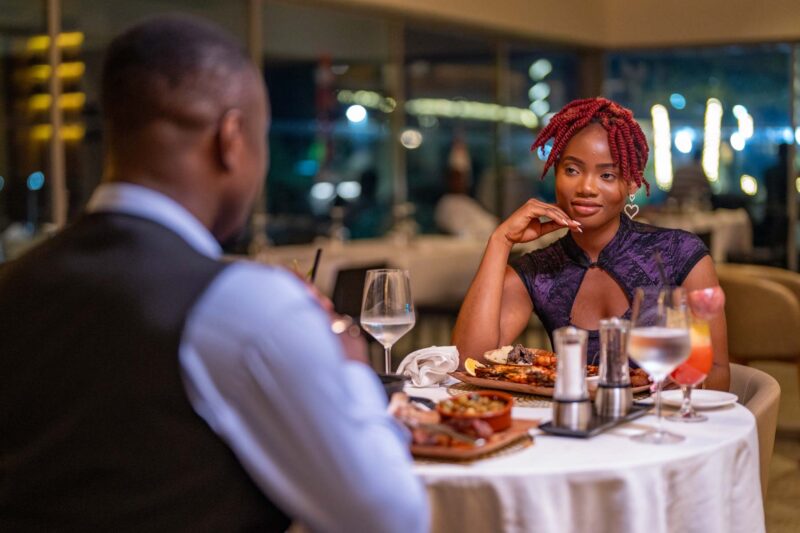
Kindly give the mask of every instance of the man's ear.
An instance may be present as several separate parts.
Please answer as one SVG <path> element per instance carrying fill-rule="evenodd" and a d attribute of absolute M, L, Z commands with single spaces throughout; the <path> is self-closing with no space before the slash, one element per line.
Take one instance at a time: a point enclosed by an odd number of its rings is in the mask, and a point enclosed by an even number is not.
<path fill-rule="evenodd" d="M 240 156 L 244 141 L 243 118 L 241 111 L 238 109 L 228 109 L 222 116 L 219 122 L 217 138 L 217 151 L 220 164 L 226 171 L 232 170 Z"/>

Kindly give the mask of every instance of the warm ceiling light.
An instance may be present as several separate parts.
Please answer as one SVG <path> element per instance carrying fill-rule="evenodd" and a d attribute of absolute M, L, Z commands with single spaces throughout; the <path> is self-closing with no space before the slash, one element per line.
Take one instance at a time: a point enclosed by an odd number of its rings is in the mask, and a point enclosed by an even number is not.
<path fill-rule="evenodd" d="M 73 93 L 65 93 L 60 96 L 59 101 L 59 107 L 64 110 L 76 111 L 81 109 L 85 106 L 86 97 L 84 93 L 79 92 Z M 51 96 L 48 94 L 33 94 L 28 101 L 28 107 L 31 112 L 45 112 L 50 108 L 51 102 Z"/>
<path fill-rule="evenodd" d="M 85 72 L 85 64 L 82 62 L 65 62 L 58 65 L 58 74 L 60 79 L 74 79 L 82 77 Z M 52 70 L 49 65 L 34 65 L 28 68 L 28 77 L 35 82 L 46 82 L 50 78 Z"/>
<path fill-rule="evenodd" d="M 58 46 L 63 49 L 74 48 L 79 48 L 83 43 L 85 35 L 81 32 L 65 32 L 60 34 L 57 39 Z M 42 53 L 47 51 L 50 45 L 50 39 L 48 35 L 36 35 L 28 39 L 26 45 L 26 50 L 31 53 Z"/>
<path fill-rule="evenodd" d="M 61 139 L 68 142 L 74 142 L 82 140 L 85 135 L 85 126 L 82 124 L 66 124 L 61 127 Z M 32 127 L 30 133 L 30 139 L 33 141 L 46 142 L 51 139 L 53 130 L 51 124 L 40 124 Z"/>

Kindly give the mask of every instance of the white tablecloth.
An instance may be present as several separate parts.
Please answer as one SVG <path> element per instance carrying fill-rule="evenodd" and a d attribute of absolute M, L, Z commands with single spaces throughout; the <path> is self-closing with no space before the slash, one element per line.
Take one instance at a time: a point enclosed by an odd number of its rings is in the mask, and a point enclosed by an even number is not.
<path fill-rule="evenodd" d="M 679 213 L 649 212 L 645 215 L 648 221 L 657 226 L 686 230 L 695 233 L 710 233 L 710 251 L 713 259 L 717 262 L 726 262 L 731 252 L 746 253 L 751 252 L 753 244 L 752 225 L 746 209 L 717 209 L 713 211 L 701 211 L 690 213 Z"/>
<path fill-rule="evenodd" d="M 738 403 L 732 407 L 706 412 L 710 419 L 707 423 L 689 424 L 665 422 L 670 430 L 688 437 L 680 444 L 658 446 L 631 441 L 628 437 L 655 423 L 655 417 L 650 415 L 588 440 L 538 435 L 532 447 L 463 465 L 420 461 L 414 467 L 427 486 L 432 508 L 432 531 L 448 532 L 648 532 L 756 533 L 765 531 L 763 508 L 760 489 L 758 444 L 754 416 Z M 550 420 L 550 409 L 515 407 L 513 416 L 519 418 Z M 436 399 L 446 395 L 446 388 L 410 389 L 411 393 Z"/>

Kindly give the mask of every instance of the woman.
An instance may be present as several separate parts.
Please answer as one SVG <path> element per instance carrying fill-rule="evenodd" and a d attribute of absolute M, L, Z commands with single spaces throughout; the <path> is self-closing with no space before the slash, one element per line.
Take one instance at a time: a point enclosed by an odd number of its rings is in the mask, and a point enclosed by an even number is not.
<path fill-rule="evenodd" d="M 629 318 L 633 291 L 637 286 L 663 285 L 655 259 L 656 251 L 660 254 L 669 283 L 690 290 L 719 285 L 714 267 L 706 247 L 697 236 L 683 231 L 663 229 L 635 222 L 625 214 L 639 210 L 626 202 L 643 185 L 650 191 L 643 174 L 649 152 L 645 136 L 630 111 L 607 99 L 594 98 L 574 101 L 561 110 L 540 133 L 532 149 L 542 148 L 552 138 L 553 144 L 542 175 L 553 165 L 556 176 L 556 205 L 530 199 L 497 228 L 489 239 L 480 267 L 463 303 L 452 338 L 462 357 L 478 357 L 486 351 L 513 342 L 526 327 L 532 312 L 536 312 L 550 335 L 557 328 L 570 325 L 589 330 L 589 359 L 596 359 L 599 351 L 598 320 L 613 316 Z M 724 312 L 710 321 L 715 363 L 706 381 L 706 387 L 728 391 L 729 373 Z M 567 235 L 546 248 L 528 253 L 507 265 L 513 244 L 530 242 L 561 228 L 569 228 Z"/>

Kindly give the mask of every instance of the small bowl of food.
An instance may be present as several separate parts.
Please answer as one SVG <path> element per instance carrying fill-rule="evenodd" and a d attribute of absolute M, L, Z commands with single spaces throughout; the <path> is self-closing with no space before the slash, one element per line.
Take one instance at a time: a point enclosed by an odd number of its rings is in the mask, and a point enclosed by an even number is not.
<path fill-rule="evenodd" d="M 442 401 L 437 404 L 437 410 L 443 421 L 467 421 L 479 420 L 487 423 L 495 431 L 502 431 L 511 427 L 511 409 L 513 405 L 513 396 L 497 391 L 482 390 L 458 395 Z"/>

